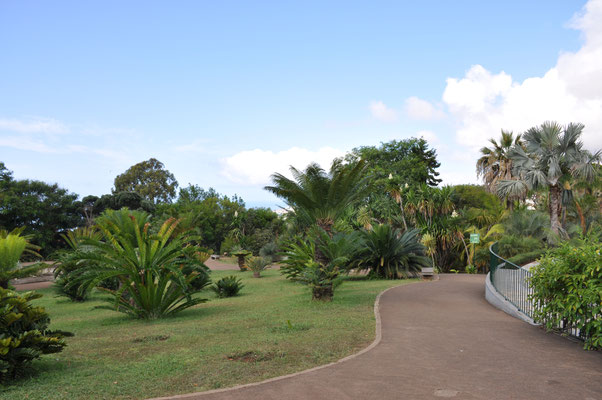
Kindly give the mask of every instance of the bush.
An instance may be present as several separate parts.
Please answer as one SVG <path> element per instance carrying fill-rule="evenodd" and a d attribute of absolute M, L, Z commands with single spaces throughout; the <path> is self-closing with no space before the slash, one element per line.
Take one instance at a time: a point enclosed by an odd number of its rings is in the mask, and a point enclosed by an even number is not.
<path fill-rule="evenodd" d="M 271 263 L 271 259 L 262 257 L 251 257 L 248 262 L 247 264 L 248 268 L 252 271 L 255 278 L 259 278 L 261 272 L 269 267 Z"/>
<path fill-rule="evenodd" d="M 194 256 L 201 264 L 190 264 L 183 267 L 182 271 L 185 276 L 189 278 L 189 288 L 195 292 L 199 291 L 203 289 L 211 284 L 210 271 L 209 267 L 204 264 L 210 257 L 210 253 L 203 251 L 199 251 L 194 254 Z"/>
<path fill-rule="evenodd" d="M 280 261 L 279 249 L 277 244 L 273 242 L 271 242 L 266 244 L 260 249 L 259 254 L 261 257 L 268 258 L 272 261 L 270 262 L 276 262 Z"/>
<path fill-rule="evenodd" d="M 0 382 L 5 382 L 17 378 L 23 374 L 31 362 L 44 354 L 56 353 L 62 351 L 66 344 L 63 337 L 72 335 L 65 332 L 47 330 L 50 320 L 48 315 L 42 307 L 34 307 L 29 302 L 42 296 L 31 291 L 21 294 L 14 291 L 0 288 Z"/>
<path fill-rule="evenodd" d="M 0 231 L 0 288 L 10 289 L 10 280 L 27 277 L 34 275 L 48 266 L 44 264 L 35 264 L 28 267 L 21 267 L 19 261 L 24 253 L 37 254 L 34 250 L 38 250 L 39 247 L 29 244 L 27 236 L 21 236 L 22 228 L 8 232 L 4 230 Z"/>
<path fill-rule="evenodd" d="M 199 251 L 193 244 L 197 238 L 186 231 L 177 230 L 178 220 L 169 219 L 162 224 L 157 233 L 152 233 L 150 226 L 150 216 L 145 213 L 123 209 L 119 211 L 110 210 L 96 220 L 103 239 L 91 238 L 82 240 L 82 245 L 86 246 L 86 252 L 79 247 L 67 261 L 84 265 L 69 274 L 75 284 L 79 285 L 82 292 L 89 290 L 110 279 L 117 279 L 120 287 L 116 290 L 102 289 L 113 297 L 110 308 L 143 319 L 155 319 L 174 314 L 207 300 L 191 297 L 197 291 L 191 284 L 198 274 L 185 275 L 185 268 L 198 269 L 203 265 L 196 255 Z"/>
<path fill-rule="evenodd" d="M 532 269 L 533 274 L 529 283 L 533 290 L 532 299 L 538 306 L 535 311 L 534 320 L 545 324 L 547 329 L 557 329 L 561 324 L 564 330 L 574 328 L 579 329 L 585 341 L 585 348 L 592 349 L 602 349 L 602 293 L 602 246 L 600 242 L 590 239 L 576 247 L 569 243 L 565 243 L 542 257 L 539 264 Z"/>
<path fill-rule="evenodd" d="M 313 241 L 305 239 L 305 240 L 299 237 L 296 237 L 285 242 L 282 247 L 282 252 L 280 253 L 283 258 L 281 261 L 280 272 L 287 279 L 292 280 L 296 280 L 303 271 L 309 262 L 313 260 L 315 256 L 315 245 Z"/>
<path fill-rule="evenodd" d="M 243 287 L 242 281 L 235 276 L 231 275 L 223 278 L 217 281 L 211 288 L 216 294 L 219 298 L 223 298 L 237 296 Z"/>
<path fill-rule="evenodd" d="M 518 254 L 512 257 L 508 258 L 508 262 L 509 261 L 517 265 L 524 265 L 537 260 L 546 252 L 546 249 L 539 249 L 530 252 Z"/>
<path fill-rule="evenodd" d="M 421 272 L 422 267 L 431 267 L 431 261 L 425 254 L 425 247 L 418 238 L 418 230 L 409 230 L 401 234 L 399 230 L 393 229 L 390 225 L 382 224 L 376 226 L 371 230 L 362 232 L 362 236 L 364 240 L 363 250 L 359 257 L 361 267 L 370 270 L 370 275 L 375 277 L 389 279 L 396 279 L 416 275 Z"/>
<path fill-rule="evenodd" d="M 527 237 L 509 234 L 504 236 L 498 241 L 497 250 L 500 256 L 507 259 L 507 258 L 515 256 L 519 254 L 531 252 L 537 250 L 544 250 L 545 248 L 544 243 L 539 239 L 532 237 Z"/>

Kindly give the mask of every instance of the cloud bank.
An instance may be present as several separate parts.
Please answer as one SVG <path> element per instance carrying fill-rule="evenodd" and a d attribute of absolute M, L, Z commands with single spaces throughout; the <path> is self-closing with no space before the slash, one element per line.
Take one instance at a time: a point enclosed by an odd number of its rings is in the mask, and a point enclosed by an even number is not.
<path fill-rule="evenodd" d="M 456 124 L 456 139 L 459 144 L 466 146 L 474 151 L 487 143 L 488 138 L 498 136 L 501 129 L 522 132 L 547 120 L 553 120 L 565 124 L 572 122 L 581 122 L 585 124 L 583 139 L 585 146 L 590 149 L 598 149 L 602 147 L 602 22 L 602 0 L 595 0 L 587 3 L 582 11 L 573 18 L 569 26 L 581 31 L 584 42 L 581 48 L 576 52 L 568 52 L 560 55 L 555 66 L 540 77 L 532 77 L 520 82 L 514 81 L 511 76 L 505 72 L 493 73 L 480 65 L 473 65 L 463 78 L 449 78 L 442 98 Z"/>
<path fill-rule="evenodd" d="M 308 149 L 295 147 L 289 149 L 277 152 L 257 149 L 248 151 L 242 151 L 222 160 L 222 174 L 228 179 L 236 183 L 243 185 L 266 185 L 270 183 L 270 177 L 273 173 L 278 172 L 290 177 L 289 170 L 289 166 L 293 166 L 298 169 L 304 169 L 310 162 L 316 162 L 324 168 L 328 170 L 334 158 L 343 156 L 345 152 L 341 150 L 328 147 L 324 147 L 314 151 Z"/>

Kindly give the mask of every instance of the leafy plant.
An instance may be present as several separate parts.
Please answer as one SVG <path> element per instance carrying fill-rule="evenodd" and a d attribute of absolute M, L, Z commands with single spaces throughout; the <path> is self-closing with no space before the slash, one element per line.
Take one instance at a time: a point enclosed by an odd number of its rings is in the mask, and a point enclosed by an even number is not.
<path fill-rule="evenodd" d="M 426 255 L 426 251 L 425 247 L 419 240 L 417 230 L 412 230 L 406 231 L 402 234 L 399 230 L 394 229 L 389 225 L 381 224 L 373 227 L 373 230 L 363 232 L 362 236 L 364 240 L 363 245 L 364 249 L 359 257 L 361 267 L 370 270 L 370 274 L 376 277 L 390 279 L 395 279 L 418 274 L 422 268 L 431 266 L 431 262 Z"/>
<path fill-rule="evenodd" d="M 259 255 L 262 257 L 270 258 L 272 262 L 276 262 L 280 261 L 280 255 L 278 245 L 274 242 L 269 242 L 262 247 L 259 252 Z"/>
<path fill-rule="evenodd" d="M 265 270 L 266 269 L 270 267 L 271 261 L 269 258 L 261 257 L 251 257 L 248 262 L 247 264 L 249 269 L 253 272 L 253 276 L 258 279 L 260 276 L 261 271 Z"/>
<path fill-rule="evenodd" d="M 239 268 L 242 271 L 247 270 L 248 268 L 246 264 L 246 258 L 252 253 L 249 251 L 244 249 L 240 246 L 236 244 L 231 250 L 232 255 L 236 256 Z"/>
<path fill-rule="evenodd" d="M 216 294 L 219 298 L 223 298 L 237 296 L 242 288 L 244 287 L 241 280 L 235 276 L 231 275 L 223 278 L 214 283 L 214 285 L 210 287 Z"/>
<path fill-rule="evenodd" d="M 531 300 L 537 305 L 533 319 L 544 324 L 548 330 L 556 329 L 560 326 L 565 330 L 575 328 L 579 330 L 585 341 L 585 347 L 589 349 L 602 349 L 602 298 L 602 245 L 600 241 L 589 238 L 577 247 L 567 242 L 548 253 L 540 259 L 540 263 L 531 270 L 533 274 L 529 282 L 533 292 Z"/>
<path fill-rule="evenodd" d="M 86 238 L 91 238 L 100 239 L 101 235 L 94 227 L 86 227 L 84 228 L 78 228 L 62 236 L 64 240 L 72 251 L 62 250 L 57 253 L 57 260 L 54 271 L 55 281 L 54 285 L 60 295 L 68 297 L 73 301 L 82 301 L 86 300 L 89 294 L 90 290 L 82 291 L 80 287 L 73 282 L 74 271 L 84 266 L 88 261 L 71 259 L 71 252 L 79 249 L 83 252 L 92 250 L 89 246 L 81 245 L 82 240 Z"/>
<path fill-rule="evenodd" d="M 0 382 L 10 381 L 22 375 L 30 363 L 44 354 L 56 353 L 62 351 L 66 344 L 63 338 L 71 333 L 56 331 L 50 331 L 48 327 L 50 320 L 44 308 L 32 306 L 31 301 L 43 295 L 32 292 L 28 292 L 21 294 L 11 290 L 0 288 Z"/>
<path fill-rule="evenodd" d="M 10 232 L 0 231 L 0 287 L 6 289 L 10 287 L 9 280 L 27 277 L 34 275 L 48 266 L 40 263 L 25 267 L 21 267 L 19 261 L 23 253 L 27 252 L 36 255 L 38 254 L 34 251 L 40 248 L 29 243 L 26 236 L 21 236 L 22 228 Z"/>
<path fill-rule="evenodd" d="M 282 249 L 283 249 L 282 254 L 283 258 L 281 262 L 280 273 L 287 278 L 285 279 L 296 280 L 308 263 L 314 259 L 315 251 L 315 244 L 313 241 L 297 237 L 284 242 Z"/>
<path fill-rule="evenodd" d="M 203 265 L 194 255 L 196 248 L 190 244 L 196 238 L 186 232 L 177 232 L 178 220 L 169 219 L 162 224 L 157 233 L 151 233 L 149 215 L 143 212 L 124 210 L 108 212 L 96 220 L 103 239 L 89 238 L 81 241 L 92 251 L 75 250 L 69 260 L 79 262 L 85 261 L 85 265 L 73 272 L 73 285 L 78 284 L 82 291 L 89 290 L 107 279 L 115 278 L 120 282 L 117 290 L 103 289 L 112 296 L 111 309 L 144 319 L 154 319 L 171 315 L 198 304 L 207 300 L 191 297 L 197 290 L 190 284 L 199 274 L 195 271 L 186 276 L 184 268 L 197 268 Z"/>

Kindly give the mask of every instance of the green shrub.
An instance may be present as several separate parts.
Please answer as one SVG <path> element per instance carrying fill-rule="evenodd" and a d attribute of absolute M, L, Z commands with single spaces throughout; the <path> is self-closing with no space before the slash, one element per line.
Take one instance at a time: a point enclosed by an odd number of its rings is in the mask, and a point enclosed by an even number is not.
<path fill-rule="evenodd" d="M 530 252 L 518 254 L 512 257 L 507 259 L 514 264 L 519 265 L 524 265 L 537 260 L 546 252 L 546 249 L 541 249 L 535 250 Z"/>
<path fill-rule="evenodd" d="M 532 269 L 533 274 L 529 283 L 533 290 L 532 299 L 538 306 L 535 311 L 534 320 L 545 324 L 548 329 L 556 329 L 561 323 L 564 329 L 576 328 L 580 330 L 581 334 L 585 339 L 585 347 L 591 349 L 602 349 L 602 343 L 602 290 L 602 247 L 601 242 L 589 239 L 577 247 L 569 243 L 564 243 L 560 247 L 549 252 L 541 258 L 539 265 Z"/>
<path fill-rule="evenodd" d="M 313 241 L 296 237 L 283 243 L 281 255 L 282 257 L 280 269 L 280 273 L 290 280 L 296 280 L 303 271 L 308 263 L 314 259 L 315 255 L 315 245 Z"/>
<path fill-rule="evenodd" d="M 370 275 L 381 278 L 390 279 L 406 278 L 413 275 L 417 275 L 423 267 L 431 267 L 431 261 L 426 255 L 426 249 L 419 239 L 417 230 L 409 230 L 401 234 L 399 230 L 394 229 L 389 225 L 382 224 L 374 226 L 372 230 L 362 231 L 363 244 L 363 248 L 359 258 L 361 267 L 370 270 Z"/>
<path fill-rule="evenodd" d="M 278 246 L 275 242 L 270 242 L 266 244 L 260 249 L 259 254 L 261 257 L 268 258 L 272 261 L 270 262 L 276 262 L 280 261 L 280 256 Z"/>
<path fill-rule="evenodd" d="M 223 298 L 237 296 L 242 288 L 244 287 L 241 280 L 235 276 L 231 275 L 223 278 L 217 281 L 211 288 L 216 294 L 219 298 Z"/>
<path fill-rule="evenodd" d="M 73 283 L 79 285 L 82 292 L 90 289 L 109 279 L 116 279 L 120 282 L 117 290 L 103 289 L 112 296 L 110 308 L 142 319 L 155 319 L 176 313 L 207 300 L 191 297 L 197 290 L 190 285 L 197 275 L 184 273 L 184 268 L 202 268 L 202 263 L 195 255 L 197 249 L 193 244 L 198 239 L 187 231 L 177 230 L 178 220 L 170 218 L 163 223 L 156 234 L 151 232 L 150 225 L 150 216 L 145 213 L 123 209 L 119 211 L 109 211 L 97 219 L 97 225 L 102 235 L 102 239 L 91 238 L 81 241 L 89 250 L 83 251 L 79 248 L 73 253 L 69 261 L 83 263 L 82 267 L 72 272 Z"/>
<path fill-rule="evenodd" d="M 34 307 L 29 302 L 42 296 L 31 291 L 21 294 L 14 291 L 0 288 L 0 382 L 5 382 L 17 378 L 23 374 L 31 362 L 44 354 L 56 353 L 62 351 L 66 344 L 63 337 L 72 335 L 65 332 L 47 330 L 50 320 L 48 315 L 42 307 Z"/>
<path fill-rule="evenodd" d="M 255 278 L 259 278 L 261 272 L 269 267 L 271 263 L 271 259 L 263 257 L 250 257 L 247 264 L 248 268 L 252 271 Z"/>
<path fill-rule="evenodd" d="M 0 231 L 0 288 L 10 288 L 10 280 L 27 277 L 34 275 L 48 266 L 44 264 L 36 264 L 26 267 L 21 267 L 19 260 L 24 253 L 29 253 L 35 255 L 38 254 L 34 251 L 40 248 L 30 244 L 27 236 L 21 236 L 22 228 L 8 232 L 4 230 Z"/>
<path fill-rule="evenodd" d="M 533 237 L 513 235 L 511 234 L 502 237 L 498 242 L 497 249 L 498 255 L 506 259 L 515 256 L 519 254 L 531 252 L 537 250 L 541 250 L 545 249 L 544 243 L 538 239 Z"/>

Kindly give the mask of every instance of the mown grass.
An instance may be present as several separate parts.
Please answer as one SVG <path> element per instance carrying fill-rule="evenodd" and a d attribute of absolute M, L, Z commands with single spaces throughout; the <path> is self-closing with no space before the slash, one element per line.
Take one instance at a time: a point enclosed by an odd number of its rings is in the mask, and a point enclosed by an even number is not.
<path fill-rule="evenodd" d="M 277 270 L 264 272 L 261 279 L 253 279 L 250 272 L 230 271 L 213 271 L 213 280 L 232 274 L 241 277 L 246 285 L 238 298 L 217 299 L 209 291 L 200 293 L 211 301 L 187 310 L 172 318 L 150 322 L 135 320 L 114 311 L 93 308 L 102 304 L 99 293 L 86 303 L 73 303 L 64 298 L 56 297 L 52 289 L 40 290 L 45 296 L 36 302 L 45 307 L 52 318 L 51 328 L 74 332 L 75 336 L 68 339 L 68 346 L 62 353 L 46 356 L 33 364 L 32 373 L 17 383 L 0 388 L 0 398 L 5 400 L 43 399 L 138 399 L 222 388 L 261 380 L 302 370 L 337 360 L 366 346 L 374 337 L 373 303 L 378 293 L 387 288 L 411 281 L 348 281 L 337 289 L 333 303 L 311 302 L 308 288 L 282 279 Z"/>

